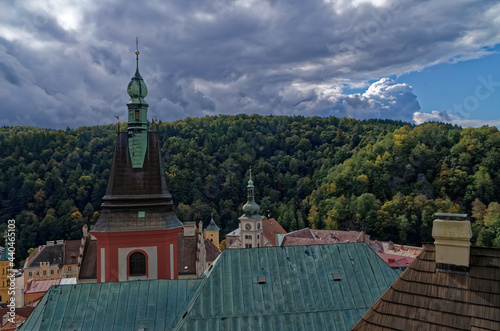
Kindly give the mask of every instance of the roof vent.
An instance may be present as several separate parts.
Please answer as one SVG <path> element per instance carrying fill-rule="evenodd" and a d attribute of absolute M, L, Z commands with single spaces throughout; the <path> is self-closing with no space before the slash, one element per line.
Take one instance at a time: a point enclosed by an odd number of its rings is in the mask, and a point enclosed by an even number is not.
<path fill-rule="evenodd" d="M 334 281 L 340 281 L 341 279 L 341 277 L 339 273 L 333 273 L 333 277 Z"/>
<path fill-rule="evenodd" d="M 258 276 L 258 284 L 264 284 L 266 283 L 266 279 L 265 276 Z"/>

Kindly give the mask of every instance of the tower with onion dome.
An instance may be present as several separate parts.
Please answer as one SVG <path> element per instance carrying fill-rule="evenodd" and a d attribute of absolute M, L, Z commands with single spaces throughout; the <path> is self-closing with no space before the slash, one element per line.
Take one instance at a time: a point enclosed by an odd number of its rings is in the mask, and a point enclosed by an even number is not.
<path fill-rule="evenodd" d="M 252 180 L 252 171 L 250 168 L 249 175 L 249 179 L 247 187 L 247 201 L 243 207 L 244 214 L 239 217 L 240 225 L 240 234 L 241 248 L 262 247 L 263 239 L 263 226 L 262 222 L 263 218 L 260 214 L 260 206 L 255 202 L 254 189 L 254 184 Z"/>

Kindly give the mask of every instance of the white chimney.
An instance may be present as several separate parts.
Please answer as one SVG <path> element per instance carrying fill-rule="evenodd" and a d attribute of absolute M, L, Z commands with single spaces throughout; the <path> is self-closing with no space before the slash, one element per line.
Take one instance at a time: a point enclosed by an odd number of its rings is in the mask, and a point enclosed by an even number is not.
<path fill-rule="evenodd" d="M 184 222 L 184 236 L 187 237 L 195 236 L 196 230 L 196 223 L 194 222 Z"/>
<path fill-rule="evenodd" d="M 470 257 L 470 240 L 472 236 L 471 226 L 466 214 L 446 214 L 436 213 L 435 215 L 438 219 L 434 220 L 433 224 L 432 235 L 435 240 L 436 262 L 437 264 L 454 266 L 469 267 Z"/>

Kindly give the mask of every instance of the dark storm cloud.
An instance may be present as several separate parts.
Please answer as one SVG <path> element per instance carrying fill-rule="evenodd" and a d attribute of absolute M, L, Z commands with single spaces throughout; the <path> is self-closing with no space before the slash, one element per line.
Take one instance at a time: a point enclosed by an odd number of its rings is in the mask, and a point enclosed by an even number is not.
<path fill-rule="evenodd" d="M 5 81 L 11 84 L 16 85 L 20 85 L 20 80 L 16 73 L 11 66 L 9 66 L 3 63 L 0 63 L 0 73 L 3 77 Z"/>
<path fill-rule="evenodd" d="M 77 1 L 48 0 L 39 4 L 35 0 L 23 2 L 14 1 L 0 16 L 0 96 L 2 100 L 0 125 L 33 125 L 58 128 L 73 127 L 113 122 L 113 115 L 125 116 L 127 100 L 126 87 L 135 70 L 135 35 L 140 37 L 140 70 L 149 90 L 150 115 L 155 114 L 165 122 L 189 116 L 223 113 L 293 114 L 350 116 L 358 118 L 388 118 L 411 120 L 420 107 L 411 87 L 383 77 L 421 69 L 437 63 L 479 57 L 487 53 L 485 47 L 497 44 L 499 5 L 493 2 L 477 1 L 369 1 L 230 1 L 99 1 L 95 0 Z M 367 88 L 365 93 L 348 94 L 348 87 Z"/>

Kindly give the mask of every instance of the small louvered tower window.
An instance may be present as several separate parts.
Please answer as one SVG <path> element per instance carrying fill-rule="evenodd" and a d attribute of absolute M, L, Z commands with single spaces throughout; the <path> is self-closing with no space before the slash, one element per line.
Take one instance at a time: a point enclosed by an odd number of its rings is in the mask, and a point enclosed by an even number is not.
<path fill-rule="evenodd" d="M 136 253 L 131 254 L 129 259 L 130 267 L 130 276 L 141 276 L 146 275 L 146 261 L 145 256 L 143 253 L 139 252 L 134 252 Z"/>

